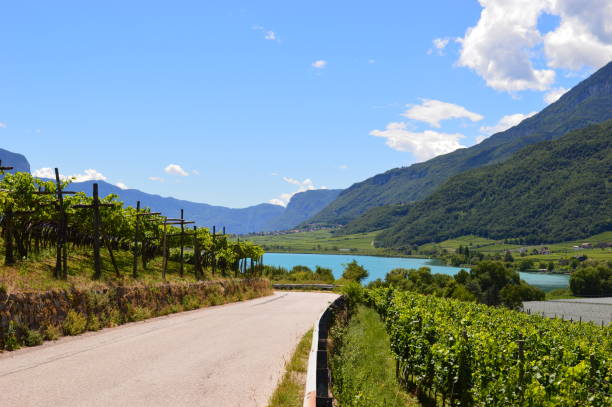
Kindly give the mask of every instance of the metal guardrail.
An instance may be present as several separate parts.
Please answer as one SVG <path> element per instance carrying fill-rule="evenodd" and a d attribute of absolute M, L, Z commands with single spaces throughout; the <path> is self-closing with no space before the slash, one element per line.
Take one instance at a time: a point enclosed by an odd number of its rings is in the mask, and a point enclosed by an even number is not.
<path fill-rule="evenodd" d="M 345 297 L 341 296 L 331 303 L 328 307 L 321 315 L 315 325 L 313 332 L 312 345 L 309 357 L 304 401 L 302 407 L 333 407 L 333 398 L 330 392 L 330 373 L 328 365 L 328 333 L 334 310 L 345 305 Z"/>

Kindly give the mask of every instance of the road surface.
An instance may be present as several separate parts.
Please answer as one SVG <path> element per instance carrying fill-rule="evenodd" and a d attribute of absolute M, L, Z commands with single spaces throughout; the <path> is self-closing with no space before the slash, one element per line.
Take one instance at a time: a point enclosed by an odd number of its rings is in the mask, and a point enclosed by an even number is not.
<path fill-rule="evenodd" d="M 538 314 L 552 318 L 563 318 L 567 320 L 592 322 L 598 325 L 602 324 L 605 325 L 612 323 L 612 297 L 607 297 L 603 298 L 591 298 L 567 299 L 544 301 L 537 301 L 523 302 L 523 308 L 526 312 L 528 310 L 534 314 Z"/>
<path fill-rule="evenodd" d="M 265 406 L 283 372 L 285 363 L 303 334 L 312 327 L 317 317 L 337 295 L 328 293 L 276 292 L 273 296 L 162 317 L 74 337 L 65 338 L 36 347 L 0 354 L 0 406 L 207 406 L 216 407 Z"/>

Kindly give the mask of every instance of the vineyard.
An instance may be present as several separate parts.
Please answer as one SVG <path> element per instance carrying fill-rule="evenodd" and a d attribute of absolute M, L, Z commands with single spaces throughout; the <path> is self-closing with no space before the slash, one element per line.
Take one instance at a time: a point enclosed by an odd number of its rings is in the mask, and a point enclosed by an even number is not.
<path fill-rule="evenodd" d="M 367 301 L 384 319 L 396 360 L 396 374 L 401 383 L 413 386 L 433 404 L 459 406 L 612 406 L 612 328 L 583 323 L 544 318 L 505 309 L 387 289 L 367 290 Z"/>
<path fill-rule="evenodd" d="M 188 271 L 198 281 L 208 276 L 219 277 L 255 276 L 261 268 L 262 248 L 248 242 L 232 241 L 223 233 L 217 234 L 214 226 L 212 233 L 206 228 L 192 226 L 193 222 L 186 220 L 182 211 L 176 218 L 169 218 L 146 208 L 140 208 L 140 201 L 133 207 L 125 207 L 115 194 L 99 198 L 97 184 L 93 185 L 92 195 L 67 191 L 70 181 L 60 178 L 58 170 L 54 181 L 38 179 L 27 173 L 5 173 L 12 168 L 0 166 L 0 208 L 4 261 L 5 266 L 17 267 L 35 259 L 54 259 L 54 265 L 50 271 L 55 280 L 67 281 L 71 268 L 83 270 L 83 256 L 76 255 L 86 253 L 85 260 L 91 271 L 91 279 L 98 280 L 103 277 L 103 270 L 112 270 L 112 279 L 139 278 L 141 271 L 148 271 L 152 263 L 159 264 L 159 277 L 165 281 L 168 272 L 178 274 L 182 279 Z M 126 268 L 126 256 L 131 258 Z"/>

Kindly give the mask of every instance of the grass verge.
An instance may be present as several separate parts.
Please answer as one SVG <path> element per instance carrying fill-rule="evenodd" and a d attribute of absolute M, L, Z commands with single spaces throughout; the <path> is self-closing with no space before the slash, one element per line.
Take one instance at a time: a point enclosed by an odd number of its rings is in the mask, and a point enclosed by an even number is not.
<path fill-rule="evenodd" d="M 270 399 L 268 407 L 300 407 L 303 403 L 309 354 L 311 350 L 313 330 L 311 329 L 303 336 L 290 360 L 286 366 L 286 371 L 281 381 Z"/>
<path fill-rule="evenodd" d="M 332 334 L 334 342 L 334 353 L 331 361 L 333 394 L 340 407 L 383 407 L 416 406 L 420 405 L 416 399 L 402 389 L 395 376 L 395 362 L 390 350 L 390 344 L 384 325 L 379 316 L 374 310 L 360 305 L 346 327 L 334 327 Z"/>

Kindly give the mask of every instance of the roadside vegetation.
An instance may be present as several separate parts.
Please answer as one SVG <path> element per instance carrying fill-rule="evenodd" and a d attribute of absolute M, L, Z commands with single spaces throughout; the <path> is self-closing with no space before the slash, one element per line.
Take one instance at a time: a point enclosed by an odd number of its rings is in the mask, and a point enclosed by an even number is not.
<path fill-rule="evenodd" d="M 545 300 L 545 293 L 541 290 L 532 286 L 521 280 L 517 271 L 507 268 L 502 262 L 482 261 L 468 271 L 462 270 L 454 276 L 442 274 L 432 274 L 430 268 L 424 267 L 417 270 L 413 269 L 394 269 L 387 274 L 384 280 L 378 279 L 369 283 L 369 288 L 387 287 L 445 298 L 452 298 L 465 301 L 497 306 L 502 305 L 509 308 L 520 308 L 523 301 Z"/>
<path fill-rule="evenodd" d="M 303 404 L 308 366 L 308 361 L 312 342 L 313 330 L 311 329 L 302 337 L 295 350 L 291 358 L 286 365 L 284 374 L 281 380 L 270 399 L 268 407 L 301 407 Z"/>
<path fill-rule="evenodd" d="M 395 362 L 390 346 L 389 337 L 386 332 L 384 324 L 378 315 L 373 309 L 358 305 L 354 315 L 346 325 L 338 324 L 331 330 L 333 349 L 330 363 L 332 371 L 332 389 L 334 396 L 340 407 L 356 407 L 369 406 L 373 407 L 418 406 L 416 398 L 402 389 L 394 374 Z"/>

